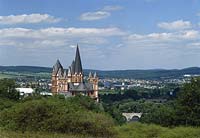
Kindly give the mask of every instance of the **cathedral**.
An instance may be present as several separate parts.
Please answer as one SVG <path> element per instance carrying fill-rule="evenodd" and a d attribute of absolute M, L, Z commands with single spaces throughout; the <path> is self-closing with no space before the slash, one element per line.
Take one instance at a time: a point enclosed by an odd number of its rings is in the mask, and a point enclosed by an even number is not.
<path fill-rule="evenodd" d="M 92 74 L 93 73 L 89 73 L 89 75 L 86 80 L 83 73 L 81 59 L 78 45 L 77 44 L 75 60 L 73 60 L 71 65 L 68 69 L 64 69 L 59 60 L 58 59 L 56 63 L 53 67 L 52 76 L 52 85 L 51 90 L 54 95 L 58 94 L 62 94 L 68 97 L 71 96 L 73 96 L 79 94 L 88 96 L 97 101 L 98 101 L 98 78 L 96 73 Z"/>

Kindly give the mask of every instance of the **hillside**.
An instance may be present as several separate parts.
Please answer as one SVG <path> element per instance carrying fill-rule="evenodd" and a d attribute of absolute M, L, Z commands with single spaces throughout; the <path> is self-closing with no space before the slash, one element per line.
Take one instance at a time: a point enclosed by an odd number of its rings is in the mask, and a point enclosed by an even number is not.
<path fill-rule="evenodd" d="M 172 70 L 160 69 L 142 70 L 117 70 L 107 71 L 97 70 L 85 69 L 84 72 L 85 75 L 88 75 L 90 71 L 93 72 L 97 72 L 98 76 L 101 77 L 106 78 L 104 77 L 120 78 L 124 78 L 143 79 L 153 79 L 172 78 L 176 78 L 181 77 L 186 74 L 196 75 L 200 74 L 200 68 L 198 67 L 189 67 L 191 68 L 179 69 L 170 69 Z M 0 66 L 0 72 L 9 72 L 28 73 L 51 73 L 52 69 L 53 68 L 45 67 L 27 66 Z"/>

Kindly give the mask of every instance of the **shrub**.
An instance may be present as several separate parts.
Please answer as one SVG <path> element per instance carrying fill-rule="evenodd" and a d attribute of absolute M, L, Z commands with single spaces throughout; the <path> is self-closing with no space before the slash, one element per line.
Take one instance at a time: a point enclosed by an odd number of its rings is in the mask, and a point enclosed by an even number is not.
<path fill-rule="evenodd" d="M 15 81 L 10 79 L 3 79 L 1 80 L 0 81 L 0 96 L 1 98 L 5 98 L 13 100 L 18 100 L 20 96 L 19 93 L 20 92 L 17 92 L 15 88 L 16 86 Z"/>
<path fill-rule="evenodd" d="M 64 133 L 81 134 L 95 136 L 101 136 L 105 137 L 115 135 L 112 128 L 114 124 L 112 118 L 108 116 L 108 115 L 104 113 L 96 112 L 97 107 L 93 107 L 84 105 L 80 106 L 80 101 L 75 102 L 77 99 L 77 97 L 73 98 L 65 99 L 54 98 L 44 99 L 26 101 L 17 104 L 12 107 L 0 112 L 0 126 L 6 129 L 11 130 L 16 130 L 24 132 L 27 131 L 32 131 L 53 132 Z M 83 100 L 84 100 L 84 97 L 78 97 Z"/>
<path fill-rule="evenodd" d="M 4 109 L 9 108 L 13 106 L 15 102 L 11 100 L 4 98 L 0 98 L 0 111 L 2 111 Z"/>

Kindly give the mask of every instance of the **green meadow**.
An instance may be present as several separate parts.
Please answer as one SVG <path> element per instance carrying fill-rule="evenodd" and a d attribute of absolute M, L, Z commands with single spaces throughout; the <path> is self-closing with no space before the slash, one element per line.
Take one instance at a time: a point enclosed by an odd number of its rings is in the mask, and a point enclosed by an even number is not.
<path fill-rule="evenodd" d="M 162 127 L 158 125 L 153 125 L 138 123 L 129 123 L 115 128 L 116 130 L 117 135 L 113 137 L 120 138 L 200 138 L 200 128 L 190 127 L 176 127 L 172 128 Z M 72 135 L 68 134 L 52 133 L 32 132 L 23 132 L 25 133 L 20 132 L 10 131 L 0 130 L 0 137 L 3 138 L 49 138 L 94 138 L 94 137 L 82 135 Z"/>

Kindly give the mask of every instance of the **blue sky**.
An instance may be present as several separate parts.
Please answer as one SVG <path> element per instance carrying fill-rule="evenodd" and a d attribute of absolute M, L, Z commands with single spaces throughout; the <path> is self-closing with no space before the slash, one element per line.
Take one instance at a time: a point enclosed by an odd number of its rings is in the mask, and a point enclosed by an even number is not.
<path fill-rule="evenodd" d="M 193 66 L 200 66 L 200 32 L 200 0 L 58 0 L 0 0 L 0 65 L 23 65 L 46 66 L 51 67 L 58 58 L 66 69 L 69 66 L 75 55 L 75 47 L 78 42 L 79 45 L 84 68 L 109 70 L 114 69 L 135 69 L 174 68 L 183 68 Z"/>

